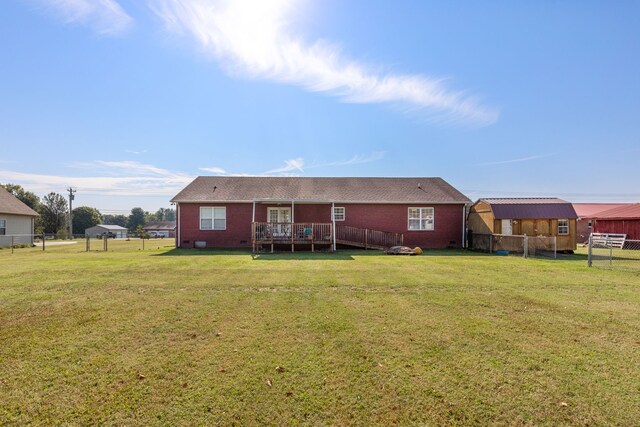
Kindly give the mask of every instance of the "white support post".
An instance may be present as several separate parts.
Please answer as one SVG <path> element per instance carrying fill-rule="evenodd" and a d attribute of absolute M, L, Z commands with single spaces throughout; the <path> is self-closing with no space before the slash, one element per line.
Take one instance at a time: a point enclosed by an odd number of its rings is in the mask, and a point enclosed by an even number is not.
<path fill-rule="evenodd" d="M 292 200 L 291 203 L 291 223 L 294 224 L 295 222 L 294 218 L 295 212 L 294 200 Z"/>
<path fill-rule="evenodd" d="M 255 223 L 255 214 L 256 202 L 254 199 L 253 203 L 252 218 L 252 222 Z"/>
<path fill-rule="evenodd" d="M 332 202 L 331 207 L 331 212 L 332 228 L 333 246 L 333 250 L 335 253 L 336 249 L 336 237 L 335 218 L 335 214 L 334 216 L 335 208 L 335 202 Z"/>
<path fill-rule="evenodd" d="M 592 267 L 592 251 L 593 239 L 593 235 L 591 234 L 589 235 L 588 246 L 588 267 Z"/>

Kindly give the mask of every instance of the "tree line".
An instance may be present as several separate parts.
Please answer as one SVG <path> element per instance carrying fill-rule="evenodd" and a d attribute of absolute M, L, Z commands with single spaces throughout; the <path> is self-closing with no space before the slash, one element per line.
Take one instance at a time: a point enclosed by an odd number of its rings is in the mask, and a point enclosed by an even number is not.
<path fill-rule="evenodd" d="M 69 212 L 67 199 L 58 193 L 50 192 L 41 199 L 34 193 L 17 184 L 0 184 L 6 190 L 39 214 L 35 221 L 35 233 L 55 234 L 59 237 L 63 238 L 67 236 L 68 218 Z M 99 224 L 119 225 L 126 228 L 132 232 L 152 221 L 175 221 L 175 210 L 171 208 L 161 208 L 152 213 L 145 211 L 139 207 L 134 207 L 128 215 L 104 215 L 95 208 L 87 206 L 80 206 L 72 210 L 72 226 L 74 234 L 84 234 L 86 229 Z"/>

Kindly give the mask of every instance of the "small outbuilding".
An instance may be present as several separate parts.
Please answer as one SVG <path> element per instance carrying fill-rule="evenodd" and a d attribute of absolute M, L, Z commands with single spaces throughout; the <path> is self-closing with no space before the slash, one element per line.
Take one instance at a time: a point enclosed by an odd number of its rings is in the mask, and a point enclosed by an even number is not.
<path fill-rule="evenodd" d="M 595 232 L 593 228 L 594 219 L 601 213 L 616 208 L 622 208 L 631 204 L 626 203 L 573 203 L 574 208 L 578 216 L 577 223 L 577 243 L 587 243 L 589 239 L 590 234 Z"/>
<path fill-rule="evenodd" d="M 594 214 L 591 220 L 593 233 L 620 234 L 625 234 L 627 240 L 640 240 L 640 202 L 633 204 L 629 204 L 617 207 Z"/>
<path fill-rule="evenodd" d="M 487 198 L 478 200 L 470 209 L 468 217 L 468 228 L 473 234 L 498 235 L 543 236 L 556 237 L 557 251 L 572 251 L 576 249 L 576 223 L 577 215 L 571 203 L 557 198 Z"/>
<path fill-rule="evenodd" d="M 116 225 L 111 225 L 101 224 L 89 228 L 85 230 L 85 237 L 99 238 L 104 237 L 123 238 L 127 237 L 128 230 L 126 228 Z"/>
<path fill-rule="evenodd" d="M 143 227 L 144 231 L 154 237 L 175 237 L 176 223 L 175 221 L 152 221 L 148 223 Z"/>
<path fill-rule="evenodd" d="M 29 245 L 33 244 L 34 223 L 38 213 L 36 212 L 2 187 L 0 185 L 0 247 L 21 244 L 25 244 Z"/>

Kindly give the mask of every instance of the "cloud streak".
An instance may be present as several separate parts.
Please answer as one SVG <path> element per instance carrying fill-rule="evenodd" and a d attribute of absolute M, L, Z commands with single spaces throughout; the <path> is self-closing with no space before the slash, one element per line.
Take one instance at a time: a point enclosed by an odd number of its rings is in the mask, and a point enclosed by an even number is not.
<path fill-rule="evenodd" d="M 325 163 L 314 163 L 307 165 L 303 157 L 284 160 L 284 166 L 266 171 L 260 174 L 235 173 L 229 172 L 225 168 L 218 167 L 204 167 L 198 168 L 202 171 L 209 172 L 219 176 L 268 176 L 272 175 L 289 176 L 298 176 L 309 169 L 337 167 L 354 165 L 368 163 L 380 160 L 384 158 L 385 152 L 381 151 L 377 151 L 367 155 L 363 155 L 357 154 L 346 160 L 341 160 Z"/>
<path fill-rule="evenodd" d="M 522 158 L 491 162 L 479 163 L 476 165 L 481 166 L 498 165 L 523 162 L 549 157 L 552 155 L 550 154 L 546 154 L 548 155 L 536 155 Z"/>
<path fill-rule="evenodd" d="M 87 163 L 75 163 L 68 166 L 92 171 L 92 176 L 51 175 L 26 173 L 14 171 L 0 170 L 0 182 L 16 182 L 37 193 L 59 192 L 68 186 L 77 187 L 82 193 L 115 196 L 172 196 L 184 188 L 195 177 L 180 172 L 176 172 L 133 161 L 123 161 L 119 162 L 107 161 L 98 161 Z"/>
<path fill-rule="evenodd" d="M 133 20 L 124 10 L 117 1 L 113 0 L 31 0 L 45 9 L 51 11 L 67 24 L 78 24 L 87 26 L 93 29 L 97 34 L 113 36 L 118 35 L 126 32 L 133 24 Z"/>
<path fill-rule="evenodd" d="M 408 110 L 420 110 L 429 120 L 447 122 L 460 122 L 478 125 L 489 125 L 498 119 L 498 113 L 462 92 L 449 90 L 440 79 L 414 74 L 382 73 L 348 57 L 338 45 L 321 40 L 310 42 L 304 40 L 292 30 L 298 0 L 148 0 L 150 7 L 163 22 L 168 31 L 190 37 L 208 54 L 213 55 L 230 74 L 293 84 L 314 92 L 325 92 L 351 103 L 385 103 L 397 105 Z"/>

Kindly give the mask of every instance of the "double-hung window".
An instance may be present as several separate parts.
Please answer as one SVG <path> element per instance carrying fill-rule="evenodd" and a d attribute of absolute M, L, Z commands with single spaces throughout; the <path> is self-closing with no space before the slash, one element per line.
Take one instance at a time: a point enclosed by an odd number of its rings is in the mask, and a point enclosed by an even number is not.
<path fill-rule="evenodd" d="M 569 233 L 569 220 L 567 219 L 558 219 L 558 235 L 568 235 Z"/>
<path fill-rule="evenodd" d="M 6 235 L 6 220 L 2 219 L 0 219 L 0 235 Z"/>
<path fill-rule="evenodd" d="M 334 220 L 337 221 L 344 221 L 345 219 L 345 208 L 343 207 L 334 207 Z"/>
<path fill-rule="evenodd" d="M 200 230 L 226 230 L 226 207 L 200 207 Z"/>
<path fill-rule="evenodd" d="M 428 207 L 413 207 L 408 209 L 408 230 L 434 230 L 434 208 Z"/>

